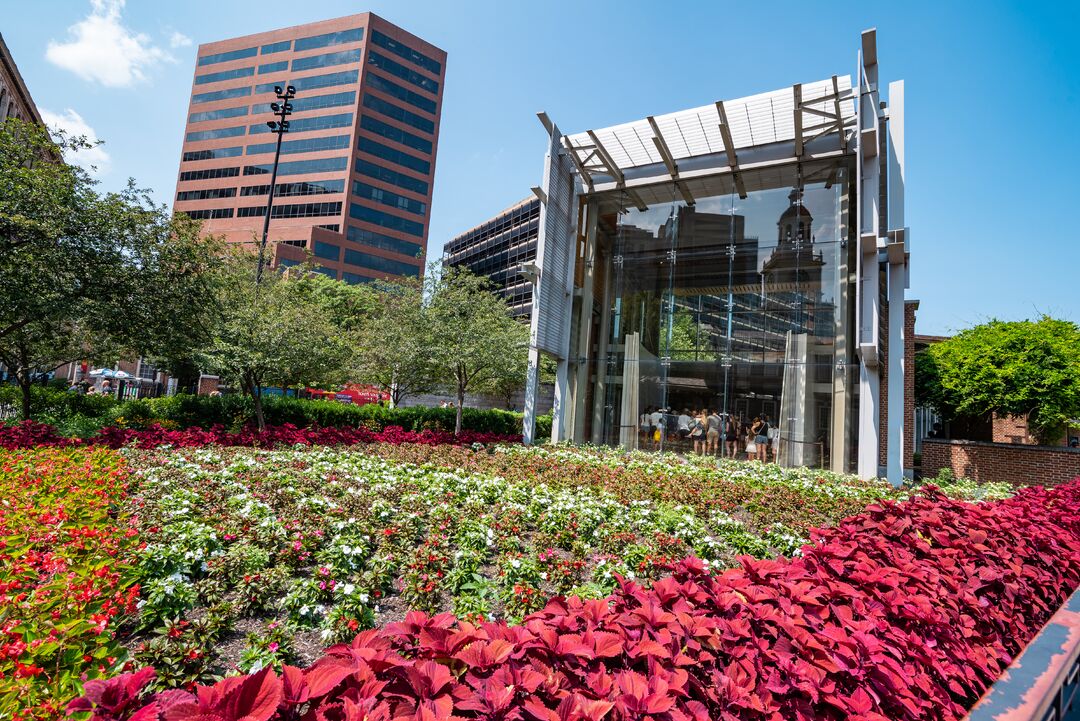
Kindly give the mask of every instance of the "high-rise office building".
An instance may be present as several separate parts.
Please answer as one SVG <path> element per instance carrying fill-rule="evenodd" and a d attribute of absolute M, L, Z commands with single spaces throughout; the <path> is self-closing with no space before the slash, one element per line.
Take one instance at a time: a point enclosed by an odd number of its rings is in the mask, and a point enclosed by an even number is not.
<path fill-rule="evenodd" d="M 295 86 L 290 130 L 283 138 L 269 234 L 275 266 L 294 265 L 311 258 L 321 273 L 353 284 L 387 276 L 418 276 L 423 273 L 447 53 L 368 12 L 201 45 L 198 50 L 174 208 L 204 222 L 205 232 L 223 236 L 227 241 L 256 244 L 261 235 L 277 137 L 268 129 L 276 86 Z"/>
<path fill-rule="evenodd" d="M 489 277 L 494 290 L 504 297 L 515 317 L 530 317 L 532 302 L 532 285 L 520 272 L 522 264 L 536 260 L 540 207 L 540 201 L 532 196 L 519 202 L 478 226 L 458 235 L 445 245 L 444 261 L 447 265 L 463 267 L 475 274 Z"/>

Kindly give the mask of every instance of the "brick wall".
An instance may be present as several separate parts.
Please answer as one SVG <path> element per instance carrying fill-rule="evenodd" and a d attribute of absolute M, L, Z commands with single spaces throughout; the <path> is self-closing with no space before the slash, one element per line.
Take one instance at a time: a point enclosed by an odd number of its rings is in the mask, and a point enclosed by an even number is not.
<path fill-rule="evenodd" d="M 922 473 L 924 478 L 935 478 L 941 468 L 950 468 L 956 476 L 971 478 L 980 482 L 1004 482 L 1027 485 L 1034 484 L 1055 485 L 1080 477 L 1080 449 L 1061 447 L 926 438 L 922 446 Z"/>
<path fill-rule="evenodd" d="M 1035 440 L 1030 437 L 1026 418 L 1018 416 L 1000 415 L 994 413 L 992 421 L 992 441 L 998 443 L 1027 444 L 1034 444 Z"/>
<path fill-rule="evenodd" d="M 219 389 L 219 377 L 210 375 L 201 375 L 198 382 L 197 393 L 199 395 L 207 395 Z"/>

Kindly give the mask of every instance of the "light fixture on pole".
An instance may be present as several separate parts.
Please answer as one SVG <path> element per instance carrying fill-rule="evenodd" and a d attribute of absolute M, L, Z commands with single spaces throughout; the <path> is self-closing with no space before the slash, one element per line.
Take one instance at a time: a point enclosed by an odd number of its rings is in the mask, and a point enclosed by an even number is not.
<path fill-rule="evenodd" d="M 267 122 L 270 132 L 275 133 L 277 137 L 276 147 L 268 194 L 268 199 L 259 251 L 258 264 L 256 274 L 256 285 L 260 285 L 265 263 L 265 253 L 268 240 L 268 235 L 276 184 L 283 134 L 288 132 L 290 124 L 286 117 L 292 114 L 293 107 L 290 101 L 294 98 L 296 90 L 294 86 L 288 84 L 284 90 L 279 86 L 275 86 L 275 95 L 281 102 L 271 103 L 271 109 L 280 120 Z"/>

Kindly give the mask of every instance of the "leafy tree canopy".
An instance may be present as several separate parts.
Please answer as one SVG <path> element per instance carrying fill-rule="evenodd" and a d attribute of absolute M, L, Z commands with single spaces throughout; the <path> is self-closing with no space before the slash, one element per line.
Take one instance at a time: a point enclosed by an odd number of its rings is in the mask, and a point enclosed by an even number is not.
<path fill-rule="evenodd" d="M 1066 421 L 1080 416 L 1080 326 L 1074 323 L 1045 316 L 1037 321 L 1004 322 L 996 320 L 968 329 L 949 339 L 930 346 L 916 358 L 916 397 L 918 402 L 931 406 L 948 419 L 983 417 L 992 412 L 1027 417 L 1030 430 L 1040 442 L 1053 442 L 1058 438 Z"/>
<path fill-rule="evenodd" d="M 208 270 L 213 265 L 214 243 L 199 239 L 198 226 L 185 217 L 172 218 L 166 207 L 157 205 L 132 182 L 122 192 L 101 194 L 85 170 L 61 162 L 63 152 L 88 147 L 85 139 L 60 137 L 55 143 L 44 127 L 10 118 L 0 124 L 0 359 L 15 376 L 24 392 L 24 416 L 29 412 L 30 385 L 33 375 L 82 358 L 108 359 L 134 355 L 173 358 L 186 355 L 206 337 L 201 318 L 209 297 Z"/>

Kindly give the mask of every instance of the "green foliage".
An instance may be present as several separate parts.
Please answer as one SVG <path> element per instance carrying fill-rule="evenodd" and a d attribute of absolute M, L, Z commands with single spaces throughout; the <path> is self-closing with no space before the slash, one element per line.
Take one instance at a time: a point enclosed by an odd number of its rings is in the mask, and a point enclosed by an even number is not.
<path fill-rule="evenodd" d="M 251 396 L 254 402 L 256 421 L 260 428 L 264 425 L 261 402 L 263 386 L 287 386 L 328 384 L 344 380 L 343 372 L 349 353 L 348 344 L 340 331 L 329 318 L 329 312 L 317 290 L 302 273 L 265 272 L 259 286 L 255 282 L 258 259 L 249 252 L 234 249 L 220 257 L 215 286 L 216 312 L 211 319 L 210 342 L 199 355 L 201 365 Z"/>
<path fill-rule="evenodd" d="M 506 395 L 508 388 L 525 386 L 529 332 L 526 326 L 512 317 L 505 302 L 491 292 L 488 280 L 454 267 L 431 269 L 426 280 L 426 325 L 432 339 L 429 347 L 433 372 L 436 380 L 453 392 L 458 401 L 459 414 L 455 432 L 462 429 L 460 410 L 466 393 L 472 391 L 488 391 Z"/>
<path fill-rule="evenodd" d="M 1080 415 L 1080 326 L 1074 323 L 1045 316 L 1037 321 L 1006 322 L 994 320 L 964 331 L 949 339 L 930 346 L 916 358 L 916 398 L 950 419 L 983 417 L 990 413 L 1027 417 L 1029 427 L 1040 442 L 1052 443 L 1059 439 L 1065 422 Z"/>
<path fill-rule="evenodd" d="M 60 137 L 56 143 L 42 126 L 9 119 L 0 125 L 0 278 L 0 361 L 15 375 L 23 391 L 22 414 L 28 418 L 31 413 L 30 383 L 35 374 L 81 358 L 113 359 L 122 355 L 183 355 L 204 336 L 199 319 L 209 298 L 207 278 L 215 244 L 199 239 L 198 226 L 184 216 L 173 217 L 166 206 L 156 204 L 132 182 L 120 192 L 102 194 L 95 187 L 96 182 L 81 168 L 60 162 L 62 153 L 88 147 L 84 139 Z"/>
<path fill-rule="evenodd" d="M 31 410 L 33 418 L 42 420 L 46 417 L 52 421 L 62 421 L 76 416 L 89 417 L 99 417 L 104 415 L 117 404 L 113 396 L 104 394 L 88 395 L 61 390 L 51 386 L 32 385 L 31 390 Z M 16 406 L 21 402 L 22 396 L 18 386 L 10 384 L 0 384 L 0 406 Z"/>
<path fill-rule="evenodd" d="M 355 363 L 357 378 L 390 393 L 394 405 L 398 405 L 404 398 L 431 390 L 435 384 L 430 348 L 432 342 L 438 342 L 431 332 L 423 301 L 423 287 L 418 281 L 400 281 L 396 283 L 377 282 L 372 289 L 377 295 L 377 306 L 360 327 L 356 335 Z"/>

